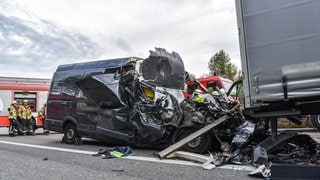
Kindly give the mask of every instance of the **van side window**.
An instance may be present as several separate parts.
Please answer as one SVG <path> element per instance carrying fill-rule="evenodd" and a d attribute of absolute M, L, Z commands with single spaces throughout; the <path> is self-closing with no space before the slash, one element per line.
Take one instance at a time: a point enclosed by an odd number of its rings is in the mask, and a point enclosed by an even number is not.
<path fill-rule="evenodd" d="M 104 74 L 114 74 L 118 72 L 119 68 L 112 68 L 110 69 L 106 69 L 104 72 Z"/>
<path fill-rule="evenodd" d="M 87 98 L 84 94 L 82 90 L 79 90 L 75 95 L 76 98 L 88 99 Z"/>
<path fill-rule="evenodd" d="M 74 84 L 64 83 L 63 89 L 62 93 L 63 91 L 63 95 L 71 96 L 72 97 L 76 97 L 76 94 L 78 94 L 78 86 L 77 88 Z"/>
<path fill-rule="evenodd" d="M 49 94 L 60 95 L 62 88 L 63 83 L 60 81 L 54 81 L 56 82 L 52 82 L 52 83 L 51 93 Z"/>
<path fill-rule="evenodd" d="M 53 82 L 52 80 L 50 94 L 48 95 L 60 95 L 61 93 L 62 88 L 63 84 L 63 80 L 65 73 L 66 72 L 56 72 L 55 74 L 54 72 Z"/>

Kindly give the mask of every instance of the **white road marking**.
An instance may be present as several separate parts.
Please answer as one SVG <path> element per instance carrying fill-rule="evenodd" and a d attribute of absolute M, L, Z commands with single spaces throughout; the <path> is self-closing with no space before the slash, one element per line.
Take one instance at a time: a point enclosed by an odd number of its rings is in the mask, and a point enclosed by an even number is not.
<path fill-rule="evenodd" d="M 42 149 L 52 150 L 66 152 L 83 154 L 90 155 L 97 154 L 97 152 L 91 151 L 79 150 L 63 148 L 54 147 L 38 145 L 27 144 L 23 143 L 19 143 L 7 141 L 0 141 L 0 143 L 14 145 Z M 160 163 L 175 164 L 180 165 L 199 166 L 201 167 L 202 164 L 200 164 L 188 161 L 180 160 L 166 159 L 162 159 L 150 157 L 136 156 L 127 156 L 122 158 L 126 159 L 135 160 L 153 162 Z M 253 171 L 255 168 L 253 166 L 239 165 L 231 165 L 227 164 L 219 167 L 217 168 L 226 169 L 236 170 Z"/>
<path fill-rule="evenodd" d="M 0 143 L 13 145 L 29 147 L 43 149 L 53 150 L 67 152 L 75 153 L 86 154 L 95 154 L 98 152 L 88 151 L 78 150 L 62 148 L 52 147 L 48 146 L 36 145 L 31 144 L 19 143 L 7 141 L 0 141 Z"/>

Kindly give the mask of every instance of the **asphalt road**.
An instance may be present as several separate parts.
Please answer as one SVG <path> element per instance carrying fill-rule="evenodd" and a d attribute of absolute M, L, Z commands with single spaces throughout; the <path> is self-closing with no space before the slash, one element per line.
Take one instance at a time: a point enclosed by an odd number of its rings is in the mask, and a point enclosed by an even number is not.
<path fill-rule="evenodd" d="M 125 158 L 105 159 L 101 157 L 94 157 L 91 155 L 97 153 L 99 149 L 103 149 L 111 146 L 98 141 L 88 139 L 84 139 L 82 146 L 61 144 L 62 134 L 52 134 L 45 136 L 41 134 L 42 129 L 38 129 L 36 136 L 27 136 L 7 137 L 7 128 L 0 128 L 0 179 L 57 179 L 116 179 L 127 180 L 142 179 L 173 179 L 177 180 L 182 179 L 186 180 L 191 179 L 257 179 L 248 176 L 249 170 L 253 170 L 254 167 L 230 165 L 224 166 L 210 170 L 204 170 L 200 164 L 188 161 L 174 160 L 159 160 L 155 155 L 160 150 L 140 149 L 133 149 L 133 155 Z"/>

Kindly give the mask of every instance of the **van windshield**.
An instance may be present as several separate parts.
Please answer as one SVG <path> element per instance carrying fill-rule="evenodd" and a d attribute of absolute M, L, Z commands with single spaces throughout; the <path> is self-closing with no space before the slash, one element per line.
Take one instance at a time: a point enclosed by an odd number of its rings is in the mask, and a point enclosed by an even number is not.
<path fill-rule="evenodd" d="M 228 89 L 229 90 L 232 85 L 232 83 L 226 81 L 222 81 L 223 84 L 227 93 Z"/>

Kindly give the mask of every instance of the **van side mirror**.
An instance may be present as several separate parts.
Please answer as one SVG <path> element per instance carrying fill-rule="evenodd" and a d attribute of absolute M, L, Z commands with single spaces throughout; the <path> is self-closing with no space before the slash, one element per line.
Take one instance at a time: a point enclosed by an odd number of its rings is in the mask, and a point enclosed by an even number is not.
<path fill-rule="evenodd" d="M 243 100 L 244 100 L 243 94 L 242 90 L 243 91 L 242 87 L 243 81 L 241 80 L 234 82 L 229 89 L 227 93 L 227 96 L 231 96 L 233 99 L 242 101 Z"/>
<path fill-rule="evenodd" d="M 190 81 L 195 81 L 196 79 L 195 75 L 191 74 L 186 71 L 185 72 L 185 82 Z"/>

